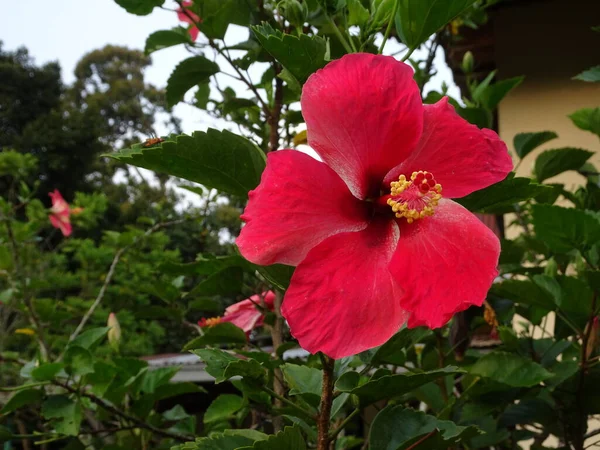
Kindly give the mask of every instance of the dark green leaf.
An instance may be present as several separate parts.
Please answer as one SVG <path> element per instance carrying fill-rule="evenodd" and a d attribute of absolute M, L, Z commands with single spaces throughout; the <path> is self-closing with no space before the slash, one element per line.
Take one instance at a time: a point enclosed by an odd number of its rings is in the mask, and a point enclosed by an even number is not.
<path fill-rule="evenodd" d="M 267 24 L 263 24 L 252 28 L 261 45 L 295 77 L 301 85 L 304 83 L 312 73 L 325 66 L 329 59 L 329 48 L 326 40 L 319 36 L 310 36 L 302 34 L 299 37 L 294 35 L 284 34 Z"/>
<path fill-rule="evenodd" d="M 599 66 L 595 66 L 582 72 L 574 77 L 573 78 L 573 79 L 578 80 L 589 82 L 600 82 L 600 64 Z"/>
<path fill-rule="evenodd" d="M 509 176 L 504 180 L 500 182 L 456 200 L 459 203 L 471 211 L 483 213 L 497 214 L 501 214 L 513 211 L 513 204 L 532 198 L 544 193 L 552 188 L 534 183 L 531 179 L 522 177 L 513 178 Z"/>
<path fill-rule="evenodd" d="M 220 383 L 234 376 L 241 376 L 246 377 L 251 380 L 255 380 L 259 381 L 263 379 L 265 375 L 265 371 L 261 365 L 256 360 L 252 359 L 244 360 L 237 358 L 231 354 L 221 350 L 213 349 L 198 349 L 191 352 L 202 358 L 206 365 L 206 372 L 215 377 L 215 382 Z"/>
<path fill-rule="evenodd" d="M 489 292 L 495 295 L 512 301 L 520 304 L 531 305 L 543 308 L 547 310 L 554 310 L 556 306 L 553 296 L 549 292 L 530 280 L 521 280 L 513 279 L 506 280 L 501 283 L 494 283 Z"/>
<path fill-rule="evenodd" d="M 145 48 L 145 54 L 147 55 L 159 50 L 181 44 L 190 43 L 192 42 L 190 38 L 188 30 L 182 27 L 177 27 L 170 30 L 162 30 L 154 32 L 146 39 Z"/>
<path fill-rule="evenodd" d="M 71 346 L 76 346 L 88 349 L 98 342 L 103 339 L 108 332 L 111 327 L 99 327 L 84 331 L 69 344 Z"/>
<path fill-rule="evenodd" d="M 70 345 L 65 353 L 64 359 L 66 367 L 65 371 L 71 375 L 77 375 L 81 376 L 86 374 L 93 373 L 94 369 L 93 357 L 90 351 L 82 347 L 74 346 Z"/>
<path fill-rule="evenodd" d="M 360 0 L 347 0 L 348 14 L 348 25 L 357 25 L 360 27 L 364 26 L 370 18 L 370 14 L 368 10 L 363 6 Z"/>
<path fill-rule="evenodd" d="M 510 405 L 503 413 L 499 420 L 499 425 L 503 427 L 513 427 L 518 425 L 538 423 L 547 425 L 556 419 L 556 414 L 553 408 L 544 400 L 536 398 L 523 399 L 517 404 Z"/>
<path fill-rule="evenodd" d="M 564 208 L 556 206 L 544 205 L 534 205 L 532 210 L 534 227 L 538 238 L 540 239 L 552 250 L 559 253 L 565 253 L 575 249 L 585 250 L 600 240 L 600 221 L 596 214 L 570 208 Z"/>
<path fill-rule="evenodd" d="M 188 276 L 198 275 L 207 276 L 230 267 L 237 267 L 252 268 L 251 264 L 239 255 L 220 256 L 216 257 L 198 255 L 195 262 L 183 264 L 169 261 L 161 264 L 158 270 L 162 273 L 175 276 L 183 275 Z"/>
<path fill-rule="evenodd" d="M 37 403 L 44 397 L 44 392 L 39 389 L 24 389 L 16 392 L 6 403 L 0 412 L 0 413 L 4 415 L 8 414 L 13 411 L 24 406 Z"/>
<path fill-rule="evenodd" d="M 428 449 L 436 450 L 452 447 L 462 440 L 470 439 L 480 434 L 479 430 L 472 426 L 457 426 L 453 421 L 439 420 L 433 416 L 401 406 L 395 406 L 389 405 L 378 413 L 370 427 L 369 438 L 369 450 L 399 450 L 411 448 L 419 441 L 417 448 L 421 450 Z"/>
<path fill-rule="evenodd" d="M 251 446 L 254 442 L 267 439 L 267 435 L 258 431 L 249 429 L 230 429 L 220 433 L 211 433 L 210 437 L 197 438 L 195 442 L 191 442 L 172 447 L 171 450 L 237 450 L 244 447 Z"/>
<path fill-rule="evenodd" d="M 159 7 L 163 4 L 165 0 L 115 0 L 115 2 L 126 10 L 127 12 L 138 15 L 147 15 L 151 13 L 155 7 Z"/>
<path fill-rule="evenodd" d="M 204 328 L 204 334 L 187 343 L 183 349 L 184 351 L 202 348 L 208 345 L 239 344 L 243 345 L 247 343 L 246 333 L 240 328 L 233 324 L 228 322 L 224 322 L 208 328 Z"/>
<path fill-rule="evenodd" d="M 384 344 L 376 350 L 371 360 L 371 364 L 375 365 L 382 364 L 404 364 L 404 352 L 413 346 L 425 337 L 431 333 L 429 329 L 421 327 L 411 329 L 405 328 L 397 333 Z"/>
<path fill-rule="evenodd" d="M 290 389 L 289 395 L 310 394 L 319 398 L 321 397 L 322 387 L 322 371 L 318 369 L 300 365 L 292 364 L 286 364 L 281 367 L 286 381 Z"/>
<path fill-rule="evenodd" d="M 569 116 L 575 125 L 581 129 L 587 131 L 589 131 L 599 136 L 600 136 L 600 107 L 596 108 L 585 108 L 578 110 L 570 115 Z"/>
<path fill-rule="evenodd" d="M 243 281 L 243 276 L 244 270 L 240 267 L 230 267 L 213 274 L 198 284 L 190 291 L 189 295 L 197 296 L 230 295 L 239 293 L 241 289 Z"/>
<path fill-rule="evenodd" d="M 461 370 L 456 367 L 449 366 L 443 369 L 420 373 L 411 373 L 391 375 L 385 375 L 347 391 L 358 396 L 361 404 L 365 406 L 373 403 L 379 400 L 393 398 L 407 393 L 421 386 L 444 376 L 461 373 Z"/>
<path fill-rule="evenodd" d="M 201 33 L 210 38 L 217 39 L 221 39 L 224 37 L 228 27 L 231 24 L 246 26 L 250 23 L 251 17 L 251 10 L 250 3 L 246 0 L 204 0 L 201 2 L 196 2 L 198 15 L 202 18 Z"/>
<path fill-rule="evenodd" d="M 210 82 L 205 82 L 198 85 L 198 89 L 194 95 L 195 101 L 195 106 L 201 109 L 206 109 L 210 98 Z"/>
<path fill-rule="evenodd" d="M 48 381 L 54 379 L 60 371 L 64 369 L 64 364 L 59 362 L 57 363 L 45 363 L 36 368 L 31 372 L 32 378 L 38 381 Z"/>
<path fill-rule="evenodd" d="M 203 420 L 205 424 L 226 420 L 230 418 L 245 405 L 244 399 L 239 396 L 231 394 L 222 394 L 217 397 L 209 406 L 205 412 Z"/>
<path fill-rule="evenodd" d="M 275 264 L 267 266 L 256 266 L 257 270 L 263 275 L 265 279 L 281 290 L 284 290 L 288 288 L 290 282 L 295 269 L 295 267 L 281 264 Z"/>
<path fill-rule="evenodd" d="M 141 391 L 148 393 L 154 393 L 158 387 L 168 384 L 171 378 L 179 371 L 180 367 L 176 366 L 177 367 L 163 367 L 151 370 L 146 371 L 143 377 L 141 387 Z"/>
<path fill-rule="evenodd" d="M 192 87 L 208 81 L 211 76 L 219 72 L 219 66 L 215 63 L 202 56 L 194 56 L 183 61 L 177 65 L 171 74 L 167 82 L 166 95 L 167 105 L 172 106 L 183 100 L 184 96 Z"/>
<path fill-rule="evenodd" d="M 593 152 L 575 148 L 562 148 L 558 149 L 547 150 L 541 153 L 537 158 L 535 163 L 534 172 L 538 181 L 540 182 L 566 171 L 573 170 L 578 170 L 593 154 Z"/>
<path fill-rule="evenodd" d="M 178 382 L 172 383 L 164 384 L 160 386 L 156 387 L 152 395 L 155 401 L 161 400 L 163 399 L 191 393 L 203 393 L 208 392 L 204 388 L 193 383 L 189 382 Z"/>
<path fill-rule="evenodd" d="M 62 395 L 55 395 L 49 397 L 42 405 L 41 414 L 46 419 L 59 419 L 53 423 L 57 433 L 66 435 L 75 436 L 79 435 L 80 426 L 82 418 L 82 409 L 79 403 L 70 399 L 66 396 Z"/>
<path fill-rule="evenodd" d="M 240 450 L 306 450 L 307 448 L 305 441 L 297 425 L 292 427 L 286 427 L 281 431 L 274 435 L 270 435 L 264 440 L 258 440 L 251 446 L 244 447 L 237 449 Z"/>
<path fill-rule="evenodd" d="M 476 0 L 400 0 L 399 5 L 395 19 L 395 23 L 398 34 L 402 40 L 408 47 L 412 49 L 416 48 L 424 42 L 433 34 L 472 5 Z"/>
<path fill-rule="evenodd" d="M 221 131 L 210 129 L 206 132 L 194 132 L 193 136 L 181 135 L 158 146 L 150 148 L 144 148 L 140 145 L 116 153 L 105 155 L 126 163 L 200 183 L 208 188 L 214 188 L 232 194 L 244 197 L 259 184 L 261 175 L 266 163 L 265 155 L 258 147 L 248 140 L 225 130 Z"/>
<path fill-rule="evenodd" d="M 503 352 L 494 352 L 485 355 L 476 362 L 471 369 L 470 374 L 493 379 L 495 381 L 515 387 L 530 387 L 536 385 L 545 380 L 554 376 L 540 365 L 527 358 L 515 354 Z"/>
<path fill-rule="evenodd" d="M 544 131 L 540 132 L 519 133 L 513 138 L 513 143 L 517 156 L 522 159 L 528 154 L 536 148 L 558 137 L 558 135 L 551 131 Z"/>

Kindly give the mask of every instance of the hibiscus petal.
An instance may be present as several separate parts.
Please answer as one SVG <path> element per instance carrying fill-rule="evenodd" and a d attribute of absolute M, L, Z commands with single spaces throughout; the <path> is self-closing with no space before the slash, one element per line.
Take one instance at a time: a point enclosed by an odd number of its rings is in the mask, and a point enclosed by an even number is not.
<path fill-rule="evenodd" d="M 72 232 L 72 226 L 67 215 L 66 220 L 63 216 L 55 215 L 50 215 L 49 218 L 52 226 L 60 230 L 65 237 L 68 237 Z"/>
<path fill-rule="evenodd" d="M 408 316 L 400 306 L 402 290 L 388 270 L 389 262 L 399 237 L 398 228 L 394 221 L 374 221 L 367 229 L 359 232 L 338 234 L 329 238 L 310 251 L 304 261 L 297 267 L 285 296 L 281 314 L 286 318 L 292 333 L 302 347 L 312 353 L 320 351 L 336 359 L 355 354 L 384 343 L 404 324 Z"/>
<path fill-rule="evenodd" d="M 349 54 L 329 64 L 311 76 L 304 85 L 301 98 L 302 110 L 307 126 L 308 143 L 330 167 L 334 169 L 347 184 L 354 195 L 360 198 L 379 195 L 379 188 L 386 173 L 406 158 L 414 148 L 421 134 L 423 109 L 418 88 L 413 79 L 413 71 L 409 66 L 388 56 L 365 54 Z"/>
<path fill-rule="evenodd" d="M 310 249 L 328 237 L 338 233 L 364 229 L 367 225 L 367 210 L 364 204 L 353 196 L 338 175 L 325 164 L 303 153 L 293 150 L 281 150 L 270 154 L 259 186 L 249 194 L 249 201 L 242 218 L 246 223 L 236 241 L 242 255 L 253 263 L 264 265 L 279 263 L 296 265 L 302 261 Z"/>
<path fill-rule="evenodd" d="M 441 200 L 433 216 L 418 220 L 410 224 L 403 220 L 400 224 L 400 240 L 390 265 L 390 270 L 396 279 L 400 281 L 405 291 L 405 295 L 402 300 L 402 307 L 412 313 L 408 322 L 409 328 L 424 325 L 430 328 L 438 328 L 447 323 L 454 314 L 473 305 L 481 306 L 491 285 L 497 274 L 497 266 L 500 250 L 500 243 L 495 234 L 470 212 L 453 201 Z"/>
<path fill-rule="evenodd" d="M 474 191 L 487 187 L 504 179 L 514 167 L 506 145 L 493 130 L 480 129 L 460 117 L 446 97 L 432 105 L 425 105 L 423 134 L 414 152 L 403 162 L 385 177 L 385 184 L 397 180 L 400 173 L 409 176 L 415 171 L 423 170 L 431 172 L 443 189 L 442 195 L 447 198 L 460 198 Z"/>

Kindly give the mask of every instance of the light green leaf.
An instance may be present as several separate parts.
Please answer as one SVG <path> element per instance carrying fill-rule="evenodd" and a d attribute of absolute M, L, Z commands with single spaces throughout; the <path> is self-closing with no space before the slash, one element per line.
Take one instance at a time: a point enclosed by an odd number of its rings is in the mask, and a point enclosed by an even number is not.
<path fill-rule="evenodd" d="M 289 395 L 310 394 L 317 397 L 317 399 L 320 399 L 322 391 L 322 370 L 306 366 L 293 364 L 286 364 L 281 367 L 286 381 L 290 388 Z"/>
<path fill-rule="evenodd" d="M 206 372 L 215 377 L 215 382 L 220 383 L 234 376 L 241 376 L 253 381 L 261 382 L 265 376 L 265 369 L 256 360 L 252 359 L 244 360 L 237 358 L 231 354 L 221 350 L 213 349 L 199 349 L 191 351 L 204 361 L 206 365 Z"/>
<path fill-rule="evenodd" d="M 559 253 L 567 253 L 575 248 L 583 251 L 600 241 L 600 221 L 598 217 L 595 213 L 587 212 L 570 208 L 564 208 L 556 206 L 537 204 L 532 207 L 533 224 L 538 238 L 541 240 L 552 250 Z"/>
<path fill-rule="evenodd" d="M 600 64 L 584 71 L 572 78 L 578 80 L 589 82 L 600 82 Z"/>
<path fill-rule="evenodd" d="M 600 136 L 600 107 L 595 108 L 586 108 L 580 109 L 570 115 L 569 116 L 575 125 L 582 130 L 589 131 L 599 136 Z"/>
<path fill-rule="evenodd" d="M 558 137 L 557 133 L 550 131 L 543 131 L 541 132 L 537 132 L 519 133 L 514 136 L 513 143 L 517 156 L 522 159 L 523 158 L 532 151 L 538 147 Z"/>
<path fill-rule="evenodd" d="M 593 155 L 593 153 L 582 149 L 574 148 L 558 148 L 544 151 L 538 156 L 535 163 L 534 172 L 537 179 L 540 182 L 566 171 L 575 170 L 580 169 L 585 162 Z"/>
<path fill-rule="evenodd" d="M 148 55 L 156 51 L 173 46 L 187 43 L 191 44 L 192 42 L 189 35 L 188 30 L 182 27 L 177 27 L 170 30 L 160 30 L 153 33 L 146 38 L 145 49 L 145 54 Z"/>
<path fill-rule="evenodd" d="M 482 91 L 480 96 L 476 100 L 482 104 L 482 106 L 489 110 L 494 110 L 505 96 L 513 89 L 523 82 L 524 77 L 517 77 L 495 82 Z"/>
<path fill-rule="evenodd" d="M 519 355 L 505 352 L 494 352 L 483 356 L 471 367 L 470 374 L 492 379 L 497 382 L 503 383 L 515 387 L 529 387 L 537 385 L 541 382 L 554 376 L 540 365 L 527 358 L 525 358 Z"/>
<path fill-rule="evenodd" d="M 66 366 L 65 371 L 71 375 L 81 376 L 86 374 L 93 373 L 94 369 L 93 357 L 90 351 L 82 347 L 69 345 L 65 353 L 64 360 Z"/>
<path fill-rule="evenodd" d="M 287 289 L 290 283 L 295 267 L 281 264 L 275 264 L 268 266 L 256 266 L 256 268 L 264 278 L 278 288 L 282 290 Z"/>
<path fill-rule="evenodd" d="M 60 371 L 64 369 L 64 364 L 59 362 L 54 363 L 44 363 L 32 370 L 31 374 L 32 378 L 38 381 L 48 381 L 53 379 L 57 376 Z"/>
<path fill-rule="evenodd" d="M 399 0 L 399 5 L 395 19 L 396 28 L 401 39 L 408 47 L 412 49 L 416 48 L 424 42 L 433 34 L 468 8 L 476 1 L 474 0 Z"/>
<path fill-rule="evenodd" d="M 70 399 L 66 396 L 62 395 L 52 395 L 42 404 L 41 413 L 45 419 L 60 419 L 53 423 L 57 433 L 66 435 L 75 436 L 79 435 L 80 426 L 82 418 L 82 409 L 79 403 Z"/>
<path fill-rule="evenodd" d="M 362 4 L 360 0 L 347 0 L 348 13 L 348 26 L 356 25 L 362 27 L 366 24 L 370 17 L 370 13 Z"/>
<path fill-rule="evenodd" d="M 222 394 L 217 397 L 209 406 L 205 412 L 203 420 L 205 424 L 212 423 L 229 419 L 244 406 L 244 399 L 239 396 L 231 394 Z"/>
<path fill-rule="evenodd" d="M 0 412 L 0 413 L 4 415 L 8 414 L 13 411 L 27 405 L 38 403 L 44 396 L 44 392 L 39 389 L 24 389 L 16 392 L 6 403 Z"/>
<path fill-rule="evenodd" d="M 299 36 L 284 34 L 267 24 L 251 27 L 261 45 L 297 79 L 300 84 L 304 83 L 312 73 L 325 66 L 329 59 L 329 47 L 327 41 L 319 36 L 310 36 L 303 34 Z"/>
<path fill-rule="evenodd" d="M 397 406 L 389 405 L 378 413 L 370 427 L 369 438 L 369 450 L 399 450 L 411 448 L 419 441 L 417 449 L 422 450 L 428 449 L 435 450 L 452 447 L 460 441 L 470 439 L 481 434 L 475 426 L 458 426 L 453 421 L 439 420 L 433 416 L 407 408 L 401 405 Z"/>
<path fill-rule="evenodd" d="M 232 194 L 244 197 L 259 184 L 261 175 L 266 163 L 265 155 L 257 146 L 248 140 L 226 130 L 220 131 L 210 129 L 206 132 L 194 132 L 192 136 L 181 135 L 164 142 L 158 146 L 150 148 L 144 148 L 139 144 L 130 149 L 123 150 L 119 152 L 105 155 L 126 163 L 152 170 L 165 173 L 201 184 L 208 188 L 214 188 Z"/>
<path fill-rule="evenodd" d="M 167 385 L 172 377 L 181 369 L 177 366 L 175 367 L 163 367 L 152 370 L 146 371 L 143 377 L 140 389 L 146 393 L 154 393 L 159 386 Z"/>
<path fill-rule="evenodd" d="M 147 15 L 151 13 L 155 7 L 159 7 L 163 4 L 165 0 L 114 0 L 118 5 L 122 7 L 128 12 L 132 14 L 141 15 Z"/>
<path fill-rule="evenodd" d="M 109 331 L 110 327 L 99 327 L 91 329 L 85 331 L 75 338 L 69 345 L 81 347 L 85 349 L 88 349 L 98 342 L 104 338 Z"/>
<path fill-rule="evenodd" d="M 186 344 L 183 349 L 185 351 L 206 347 L 208 345 L 235 344 L 239 344 L 243 345 L 247 343 L 246 333 L 240 328 L 233 324 L 228 322 L 224 322 L 204 329 L 204 334 L 194 339 Z"/>
<path fill-rule="evenodd" d="M 211 76 L 219 72 L 219 66 L 215 63 L 202 56 L 194 56 L 179 63 L 172 72 L 167 82 L 166 95 L 167 105 L 172 106 L 183 100 L 184 96 L 192 87 L 208 81 Z"/>
<path fill-rule="evenodd" d="M 197 8 L 198 15 L 202 20 L 200 32 L 210 38 L 221 39 L 224 37 L 229 25 L 232 24 L 246 26 L 250 24 L 252 13 L 250 3 L 246 0 L 204 0 L 193 5 Z"/>

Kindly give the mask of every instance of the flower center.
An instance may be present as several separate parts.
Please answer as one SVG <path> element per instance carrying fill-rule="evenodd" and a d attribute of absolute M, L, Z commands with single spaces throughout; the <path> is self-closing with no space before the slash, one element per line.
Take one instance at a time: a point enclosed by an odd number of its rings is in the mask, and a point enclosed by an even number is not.
<path fill-rule="evenodd" d="M 202 318 L 199 322 L 199 326 L 203 328 L 206 327 L 212 327 L 222 322 L 222 318 L 220 317 L 215 317 L 211 318 Z"/>
<path fill-rule="evenodd" d="M 407 222 L 411 223 L 415 220 L 434 215 L 434 210 L 442 196 L 442 186 L 436 182 L 432 174 L 425 171 L 418 171 L 413 173 L 408 181 L 405 175 L 400 175 L 398 181 L 390 183 L 391 189 L 391 195 L 387 198 L 387 203 L 391 208 L 397 218 L 406 218 Z"/>

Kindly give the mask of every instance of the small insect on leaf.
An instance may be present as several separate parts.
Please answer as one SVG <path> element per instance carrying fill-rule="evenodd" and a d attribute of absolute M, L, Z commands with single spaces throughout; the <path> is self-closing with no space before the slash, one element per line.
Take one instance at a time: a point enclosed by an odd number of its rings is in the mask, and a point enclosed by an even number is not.
<path fill-rule="evenodd" d="M 150 138 L 146 140 L 143 144 L 143 147 L 146 148 L 154 146 L 161 143 L 165 141 L 165 140 L 159 137 L 153 137 L 155 138 Z"/>

